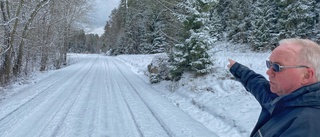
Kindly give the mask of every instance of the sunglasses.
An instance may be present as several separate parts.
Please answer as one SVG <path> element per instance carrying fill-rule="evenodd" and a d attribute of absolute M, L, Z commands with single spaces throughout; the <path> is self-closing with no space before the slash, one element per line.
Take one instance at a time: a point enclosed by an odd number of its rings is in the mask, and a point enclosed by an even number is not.
<path fill-rule="evenodd" d="M 273 71 L 278 72 L 280 72 L 282 69 L 287 68 L 310 68 L 307 66 L 282 66 L 276 63 L 272 63 L 271 61 L 267 60 L 266 61 L 266 65 L 268 69 L 271 67 L 272 67 Z"/>

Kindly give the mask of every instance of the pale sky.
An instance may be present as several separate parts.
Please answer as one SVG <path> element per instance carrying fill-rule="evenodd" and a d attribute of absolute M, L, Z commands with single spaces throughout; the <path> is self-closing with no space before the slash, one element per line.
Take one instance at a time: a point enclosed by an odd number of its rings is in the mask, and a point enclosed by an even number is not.
<path fill-rule="evenodd" d="M 92 19 L 92 26 L 90 27 L 91 29 L 87 32 L 90 33 L 94 33 L 100 35 L 102 34 L 104 30 L 103 29 L 105 25 L 107 20 L 108 20 L 112 10 L 118 7 L 120 0 L 95 0 L 94 9 L 95 14 L 94 12 Z"/>

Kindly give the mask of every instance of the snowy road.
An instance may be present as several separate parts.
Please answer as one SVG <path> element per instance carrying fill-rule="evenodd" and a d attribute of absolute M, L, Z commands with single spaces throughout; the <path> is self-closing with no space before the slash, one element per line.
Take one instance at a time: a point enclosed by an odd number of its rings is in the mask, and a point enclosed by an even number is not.
<path fill-rule="evenodd" d="M 124 63 L 115 58 L 97 55 L 91 55 L 72 65 L 57 71 L 37 83 L 22 89 L 14 95 L 1 101 L 0 104 L 0 137 L 37 137 L 41 136 L 46 137 L 151 137 L 212 137 L 216 136 L 214 133 L 188 115 L 166 99 L 158 92 L 132 72 Z"/>

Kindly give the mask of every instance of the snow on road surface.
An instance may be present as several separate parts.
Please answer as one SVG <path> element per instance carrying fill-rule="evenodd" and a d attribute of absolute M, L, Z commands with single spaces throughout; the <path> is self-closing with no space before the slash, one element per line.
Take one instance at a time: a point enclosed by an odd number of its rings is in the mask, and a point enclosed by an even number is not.
<path fill-rule="evenodd" d="M 165 98 L 158 92 L 135 74 L 122 62 L 116 58 L 97 55 L 89 55 L 72 65 L 54 72 L 37 83 L 23 88 L 14 95 L 5 99 L 0 101 L 0 136 L 3 137 L 62 137 L 165 137 L 214 137 L 216 134 L 191 117 Z"/>

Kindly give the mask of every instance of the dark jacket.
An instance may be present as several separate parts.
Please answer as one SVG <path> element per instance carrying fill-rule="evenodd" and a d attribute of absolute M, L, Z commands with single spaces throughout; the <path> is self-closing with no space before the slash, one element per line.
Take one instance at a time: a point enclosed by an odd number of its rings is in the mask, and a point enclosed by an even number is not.
<path fill-rule="evenodd" d="M 320 82 L 310 85 L 302 87 L 298 89 L 290 94 L 283 96 L 278 96 L 270 91 L 269 81 L 263 76 L 236 62 L 230 69 L 230 71 L 235 77 L 239 81 L 243 84 L 247 91 L 249 91 L 257 100 L 260 104 L 262 108 L 259 118 L 250 136 L 253 137 L 320 137 Z"/>

